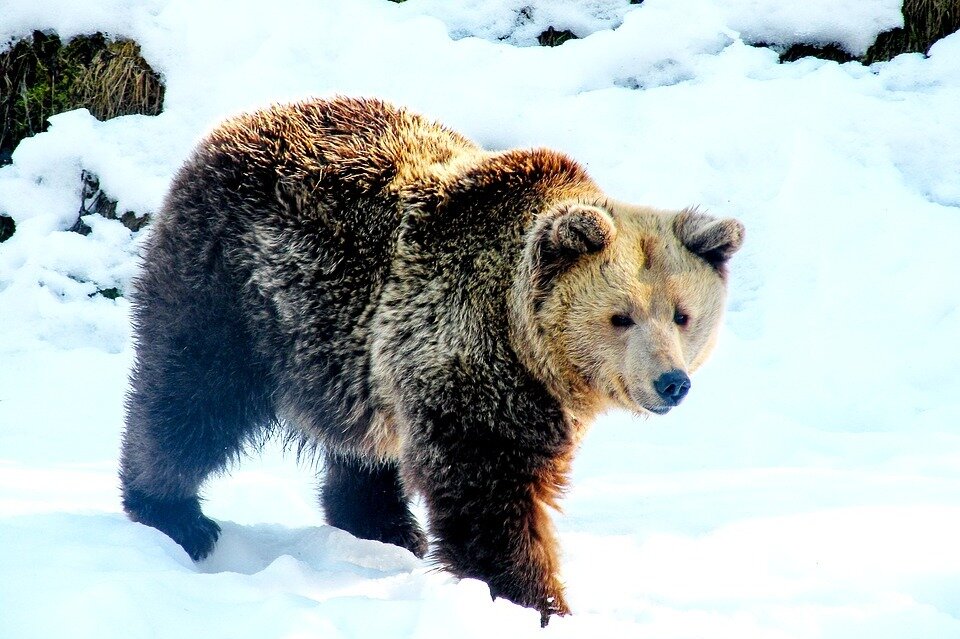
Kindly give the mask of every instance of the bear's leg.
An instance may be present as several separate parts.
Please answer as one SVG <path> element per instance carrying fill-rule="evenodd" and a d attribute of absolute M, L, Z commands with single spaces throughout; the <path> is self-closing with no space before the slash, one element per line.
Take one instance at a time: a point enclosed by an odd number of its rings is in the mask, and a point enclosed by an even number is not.
<path fill-rule="evenodd" d="M 492 594 L 541 611 L 541 625 L 546 625 L 550 616 L 570 613 L 559 576 L 559 553 L 548 511 L 555 503 L 565 479 L 567 461 L 563 454 L 552 459 L 514 449 L 483 445 L 475 442 L 474 446 L 437 448 L 412 456 L 404 470 L 412 475 L 414 483 L 424 496 L 428 507 L 432 532 L 436 537 L 436 557 L 453 573 L 462 577 L 478 578 L 488 583 Z"/>
<path fill-rule="evenodd" d="M 325 458 L 325 475 L 321 490 L 321 499 L 327 522 L 360 538 L 380 541 L 404 547 L 422 559 L 427 549 L 427 540 L 416 519 L 410 511 L 396 464 L 388 463 L 369 464 L 357 458 L 340 454 L 328 453 Z"/>
<path fill-rule="evenodd" d="M 211 553 L 221 528 L 201 512 L 198 490 L 208 474 L 223 470 L 256 430 L 271 423 L 263 376 L 253 370 L 241 331 L 220 316 L 196 325 L 204 330 L 186 333 L 187 322 L 149 323 L 141 332 L 127 407 L 127 422 L 122 444 L 120 474 L 124 509 L 132 520 L 157 528 L 179 543 L 195 561 Z M 148 330 L 159 325 L 161 330 Z"/>

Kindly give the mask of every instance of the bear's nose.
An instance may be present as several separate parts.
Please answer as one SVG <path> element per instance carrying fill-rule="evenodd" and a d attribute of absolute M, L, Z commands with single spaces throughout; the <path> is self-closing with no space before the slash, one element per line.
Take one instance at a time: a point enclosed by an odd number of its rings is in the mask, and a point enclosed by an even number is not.
<path fill-rule="evenodd" d="M 690 379 L 686 373 L 678 369 L 674 369 L 663 374 L 654 382 L 654 388 L 663 400 L 670 406 L 676 406 L 687 394 L 691 386 Z"/>

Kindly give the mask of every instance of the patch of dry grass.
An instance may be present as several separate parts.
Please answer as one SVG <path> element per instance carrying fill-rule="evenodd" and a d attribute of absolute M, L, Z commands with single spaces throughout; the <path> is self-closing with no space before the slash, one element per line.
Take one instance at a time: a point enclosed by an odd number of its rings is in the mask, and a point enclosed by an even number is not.
<path fill-rule="evenodd" d="M 960 29 L 960 0 L 903 0 L 904 27 L 892 30 L 881 34 L 862 60 L 866 64 L 883 60 L 888 60 L 902 53 L 913 52 L 927 53 L 934 42 Z"/>
<path fill-rule="evenodd" d="M 10 44 L 8 49 L 0 54 L 0 165 L 6 161 L 21 139 L 45 130 L 49 116 L 68 110 L 86 106 L 96 118 L 104 119 L 134 113 L 154 115 L 162 110 L 164 87 L 159 77 L 140 54 L 139 45 L 129 40 L 109 40 L 101 33 L 77 37 L 63 44 L 58 36 L 37 31 L 30 37 Z"/>
<path fill-rule="evenodd" d="M 102 120 L 123 115 L 136 114 L 156 115 L 162 110 L 164 87 L 157 75 L 141 55 L 139 45 L 131 40 L 120 40 L 106 44 L 106 48 L 98 52 L 89 65 L 80 72 L 74 90 L 76 103 L 89 109 L 94 116 Z"/>

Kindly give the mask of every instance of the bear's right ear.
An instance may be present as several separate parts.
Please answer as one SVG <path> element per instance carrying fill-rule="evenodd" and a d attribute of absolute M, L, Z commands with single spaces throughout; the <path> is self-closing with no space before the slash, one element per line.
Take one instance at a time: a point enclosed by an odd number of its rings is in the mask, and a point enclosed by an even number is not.
<path fill-rule="evenodd" d="M 581 255 L 600 251 L 611 243 L 617 232 L 612 219 L 608 213 L 599 207 L 573 202 L 563 202 L 554 206 L 543 214 L 537 225 L 536 241 L 543 256 L 554 255 L 558 257 L 574 258 Z"/>
<path fill-rule="evenodd" d="M 609 246 L 616 236 L 616 228 L 610 215 L 600 207 L 569 201 L 554 205 L 539 216 L 528 241 L 527 254 L 533 287 L 539 299 L 549 291 L 557 277 L 584 255 L 598 252 Z"/>

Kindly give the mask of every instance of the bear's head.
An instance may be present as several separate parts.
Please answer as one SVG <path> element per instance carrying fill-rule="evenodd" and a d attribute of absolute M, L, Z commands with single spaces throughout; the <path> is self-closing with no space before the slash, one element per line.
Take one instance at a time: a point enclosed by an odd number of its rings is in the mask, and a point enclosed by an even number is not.
<path fill-rule="evenodd" d="M 515 346 L 528 367 L 568 406 L 581 414 L 597 411 L 612 405 L 640 413 L 664 414 L 682 400 L 690 388 L 689 375 L 703 363 L 713 346 L 720 325 L 726 292 L 726 262 L 743 244 L 743 224 L 733 219 L 718 219 L 692 210 L 662 211 L 615 202 L 591 204 L 569 201 L 555 204 L 537 216 L 527 236 L 523 261 L 514 284 L 511 321 Z"/>

